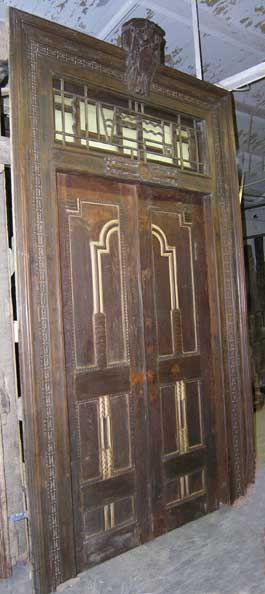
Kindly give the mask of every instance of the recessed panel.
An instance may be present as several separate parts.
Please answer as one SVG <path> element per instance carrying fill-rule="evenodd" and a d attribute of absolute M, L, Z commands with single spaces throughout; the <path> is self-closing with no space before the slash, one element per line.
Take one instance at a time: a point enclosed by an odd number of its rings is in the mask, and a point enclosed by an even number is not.
<path fill-rule="evenodd" d="M 171 481 L 166 484 L 166 503 L 169 504 L 180 500 L 181 498 L 180 478 L 178 476 L 176 479 Z"/>
<path fill-rule="evenodd" d="M 71 268 L 71 287 L 73 303 L 74 341 L 74 347 L 76 363 L 79 367 L 95 364 L 94 336 L 93 313 L 92 273 L 90 250 L 90 243 L 87 225 L 79 218 L 75 217 L 71 217 L 69 222 L 70 228 L 70 246 Z"/>
<path fill-rule="evenodd" d="M 154 235 L 153 231 L 153 252 L 155 275 L 155 285 L 156 307 L 158 339 L 159 355 L 165 355 L 173 353 L 172 327 L 171 310 L 172 312 L 170 278 L 171 254 L 165 249 L 161 245 L 158 234 Z"/>
<path fill-rule="evenodd" d="M 204 469 L 200 469 L 195 472 L 189 475 L 189 491 L 191 495 L 202 492 L 205 488 L 205 473 Z"/>
<path fill-rule="evenodd" d="M 194 266 L 192 250 L 192 226 L 183 213 L 157 211 L 153 210 L 152 215 L 152 236 L 155 295 L 159 355 L 163 356 L 175 353 L 193 353 L 197 351 L 197 332 L 196 309 L 196 300 L 194 278 Z"/>
<path fill-rule="evenodd" d="M 116 396 L 111 396 L 110 400 L 111 422 L 111 433 L 113 457 L 113 472 L 115 473 L 124 471 L 129 469 L 132 462 L 131 458 L 132 458 L 131 430 L 130 407 L 130 399 L 129 395 L 118 395 Z"/>
<path fill-rule="evenodd" d="M 197 333 L 196 310 L 196 298 L 194 278 L 194 266 L 192 244 L 192 225 L 184 224 L 182 215 L 179 232 L 176 236 L 175 242 L 177 258 L 177 264 L 179 283 L 178 282 L 179 307 L 181 312 L 183 347 L 183 353 L 195 352 L 197 349 Z"/>
<path fill-rule="evenodd" d="M 126 497 L 115 502 L 114 505 L 115 521 L 116 525 L 122 525 L 129 522 L 133 521 L 135 518 L 134 501 L 134 497 Z"/>
<path fill-rule="evenodd" d="M 86 510 L 83 515 L 84 529 L 84 539 L 94 536 L 101 533 L 105 530 L 104 513 L 104 506 L 99 507 L 90 510 Z"/>
<path fill-rule="evenodd" d="M 179 441 L 178 430 L 177 415 L 178 413 L 176 403 L 175 388 L 175 384 L 167 386 L 162 386 L 160 390 L 161 406 L 161 421 L 162 425 L 163 447 L 163 454 L 166 455 L 178 452 L 179 448 Z"/>
<path fill-rule="evenodd" d="M 202 427 L 201 401 L 200 384 L 197 380 L 193 382 L 185 382 L 186 400 L 186 414 L 188 430 L 188 438 L 189 448 L 201 446 L 203 442 Z"/>
<path fill-rule="evenodd" d="M 113 205 L 99 204 L 83 200 L 78 200 L 76 209 L 72 211 L 68 209 L 70 252 L 72 301 L 74 324 L 74 351 L 77 367 L 97 365 L 103 367 L 126 360 L 127 356 L 126 335 L 126 306 L 120 236 L 119 208 Z"/>
<path fill-rule="evenodd" d="M 101 474 L 101 462 L 100 453 L 101 447 L 100 443 L 99 420 L 99 409 L 97 400 L 92 400 L 78 405 L 78 419 L 79 429 L 80 451 L 81 481 L 95 480 L 99 478 Z"/>
<path fill-rule="evenodd" d="M 108 240 L 108 248 L 101 256 L 102 275 L 103 309 L 106 314 L 106 337 L 107 359 L 108 363 L 113 363 L 125 360 L 125 312 L 124 293 L 122 285 L 122 274 L 120 244 L 120 238 L 119 227 L 111 234 Z"/>
<path fill-rule="evenodd" d="M 90 510 L 85 510 L 83 517 L 84 519 L 84 540 L 95 535 L 104 533 L 110 530 L 121 527 L 127 524 L 132 523 L 135 519 L 134 500 L 134 496 L 130 496 L 115 500 L 97 507 L 94 507 Z"/>

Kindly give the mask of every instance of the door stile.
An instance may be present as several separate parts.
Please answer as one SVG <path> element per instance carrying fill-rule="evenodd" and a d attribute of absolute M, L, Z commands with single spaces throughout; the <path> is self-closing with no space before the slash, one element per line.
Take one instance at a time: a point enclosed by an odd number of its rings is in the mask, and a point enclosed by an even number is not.
<path fill-rule="evenodd" d="M 158 535 L 182 523 L 217 508 L 218 502 L 218 487 L 216 477 L 216 435 L 214 415 L 214 402 L 210 334 L 209 299 L 207 287 L 208 275 L 206 268 L 205 240 L 202 217 L 202 197 L 191 194 L 179 194 L 149 188 L 138 188 L 139 206 L 142 282 L 144 317 L 147 378 L 149 394 L 149 426 L 151 445 L 151 468 L 152 504 L 154 524 L 154 535 Z M 182 222 L 178 232 L 183 228 L 189 233 L 190 242 L 185 249 L 181 247 L 181 239 L 175 238 L 175 244 L 165 244 L 164 260 L 172 263 L 176 257 L 176 280 L 171 279 L 170 287 L 176 282 L 176 300 L 171 310 L 173 350 L 172 354 L 161 356 L 158 345 L 159 335 L 156 300 L 157 282 L 166 282 L 166 277 L 154 278 L 154 254 L 151 246 L 153 235 L 159 232 L 159 227 L 152 223 L 155 212 L 157 217 L 165 216 L 164 225 L 168 216 L 173 217 Z M 194 279 L 189 295 L 193 294 L 195 321 L 198 342 L 194 352 L 182 354 L 182 340 L 187 340 L 187 309 L 182 311 L 179 302 L 180 297 L 183 305 L 183 290 L 181 284 L 187 285 L 188 277 L 182 264 L 178 272 L 178 266 L 189 257 L 193 263 Z M 166 451 L 164 422 L 167 406 L 172 406 L 169 421 L 171 437 L 176 422 L 175 445 L 170 453 Z M 193 479 L 202 482 L 199 487 L 192 489 Z M 161 231 L 166 242 L 167 230 L 162 224 Z M 181 333 L 185 325 L 186 338 Z M 195 411 L 198 418 L 191 418 Z M 172 389 L 176 393 L 172 401 Z M 171 417 L 176 414 L 176 421 Z M 188 231 L 190 224 L 193 230 Z M 177 298 L 179 288 L 181 292 Z"/>
<path fill-rule="evenodd" d="M 230 497 L 230 490 L 228 466 L 228 442 L 226 418 L 227 414 L 225 399 L 225 385 L 224 370 L 223 353 L 221 341 L 221 318 L 220 305 L 218 297 L 219 291 L 219 285 L 216 238 L 218 225 L 216 209 L 213 195 L 204 196 L 203 203 L 205 225 L 204 225 L 207 268 L 211 333 L 211 346 L 213 375 L 212 384 L 212 392 L 214 408 L 213 414 L 214 414 L 216 430 L 217 463 L 218 486 L 217 491 L 219 500 L 223 503 L 229 503 Z"/>
<path fill-rule="evenodd" d="M 38 206 L 37 221 L 45 228 L 45 250 L 42 255 L 45 259 L 45 281 L 40 283 L 40 292 L 44 292 L 46 283 L 47 291 L 47 298 L 43 302 L 44 308 L 40 311 L 47 320 L 47 325 L 49 332 L 49 345 L 44 345 L 49 357 L 49 367 L 47 371 L 51 378 L 51 402 L 46 414 L 48 421 L 44 421 L 49 427 L 47 434 L 47 445 L 43 443 L 41 456 L 45 456 L 45 448 L 52 454 L 49 466 L 53 479 L 54 488 L 46 491 L 48 498 L 56 498 L 57 504 L 52 506 L 49 520 L 51 533 L 54 532 L 54 536 L 47 535 L 47 553 L 48 563 L 53 563 L 57 557 L 57 567 L 55 573 L 56 586 L 60 583 L 69 579 L 77 572 L 73 515 L 74 513 L 72 492 L 73 488 L 71 469 L 72 465 L 70 448 L 71 434 L 69 430 L 69 406 L 67 398 L 66 359 L 64 336 L 60 252 L 59 223 L 59 214 L 57 190 L 56 165 L 52 156 L 53 132 L 53 109 L 51 97 L 47 93 L 47 89 L 51 89 L 52 77 L 52 71 L 40 59 L 40 67 L 37 72 L 37 78 L 39 85 L 39 91 L 35 100 L 35 110 L 32 118 L 33 126 L 37 127 L 37 120 L 43 118 L 47 125 L 40 128 L 38 136 L 33 131 L 33 137 L 42 158 L 35 161 L 39 171 L 39 187 L 36 192 Z M 49 386 L 47 382 L 44 388 L 48 393 Z M 40 280 L 44 281 L 44 270 Z M 40 300 L 44 299 L 40 294 Z M 44 529 L 48 533 L 46 525 Z"/>
<path fill-rule="evenodd" d="M 127 227 L 126 242 L 127 258 L 132 264 L 129 273 L 132 290 L 128 295 L 128 317 L 131 321 L 131 342 L 136 346 L 131 355 L 131 385 L 132 393 L 135 393 L 135 412 L 137 420 L 135 440 L 138 445 L 136 454 L 136 465 L 139 484 L 142 488 L 137 489 L 137 507 L 140 527 L 140 542 L 146 542 L 152 538 L 152 506 L 150 496 L 151 491 L 149 481 L 151 448 L 150 437 L 147 429 L 149 420 L 146 362 L 144 339 L 144 323 L 143 304 L 141 290 L 141 269 L 140 252 L 139 231 L 141 223 L 137 207 L 137 187 L 124 185 L 123 190 L 123 195 L 126 202 L 133 198 L 133 207 L 130 212 L 132 216 L 128 216 L 126 223 Z M 147 452 L 145 457 L 142 453 Z"/>
<path fill-rule="evenodd" d="M 150 446 L 150 483 L 152 515 L 152 527 L 153 535 L 157 536 L 165 532 L 166 528 L 164 516 L 163 491 L 163 483 L 161 459 L 161 451 L 162 445 L 161 434 L 159 390 L 158 365 L 157 367 L 158 355 L 156 344 L 156 332 L 155 313 L 153 295 L 153 267 L 151 247 L 151 230 L 148 197 L 147 190 L 138 186 L 139 230 L 140 253 L 141 263 L 141 282 L 144 318 L 144 332 L 146 360 L 146 381 L 148 393 L 149 424 Z"/>
<path fill-rule="evenodd" d="M 148 484 L 148 441 L 142 311 L 139 275 L 139 250 L 138 245 L 136 196 L 135 187 L 92 176 L 60 173 L 57 177 L 59 210 L 65 352 L 72 456 L 73 492 L 78 571 L 108 558 L 149 539 L 151 534 L 151 520 Z M 117 309 L 104 278 L 110 264 L 113 274 L 120 274 L 121 286 L 122 310 Z M 124 352 L 113 359 L 111 351 L 110 319 L 117 328 L 121 328 L 127 346 Z M 110 254 L 107 261 L 102 261 L 102 255 L 112 253 L 110 241 L 102 232 L 113 227 L 120 249 L 120 259 L 115 262 Z M 133 512 L 128 519 L 120 519 L 118 508 L 122 499 L 132 502 Z M 123 457 L 122 451 L 123 445 L 128 445 L 131 453 L 125 466 L 117 467 L 117 453 Z M 128 419 L 128 442 L 124 443 L 123 422 L 126 427 Z M 106 324 L 104 333 L 97 324 L 104 318 Z M 128 418 L 124 416 L 123 408 L 126 401 L 129 407 Z M 99 519 L 93 528 L 93 513 Z M 93 260 L 94 249 L 98 249 L 96 260 Z M 122 313 L 122 319 L 117 318 L 118 312 Z M 103 507 L 106 518 L 102 518 Z M 87 442 L 91 448 L 87 452 Z M 88 436 L 94 432 L 96 437 Z M 82 335 L 79 342 L 78 332 Z"/>
<path fill-rule="evenodd" d="M 201 222 L 201 216 L 204 216 L 203 204 L 196 218 L 196 213 L 193 213 L 193 220 L 195 224 L 193 230 L 193 257 L 195 265 L 194 269 L 195 283 L 196 289 L 200 297 L 199 300 L 197 316 L 198 322 L 199 347 L 202 364 L 201 365 L 201 384 L 204 388 L 205 396 L 202 401 L 205 427 L 206 462 L 207 470 L 207 511 L 212 512 L 218 508 L 219 498 L 217 468 L 217 444 L 215 400 L 213 369 L 213 353 L 211 341 L 211 333 L 212 329 L 211 324 L 209 296 L 209 260 L 207 266 L 207 259 L 205 229 L 205 220 Z M 205 332 L 205 328 L 208 324 L 208 332 Z"/>

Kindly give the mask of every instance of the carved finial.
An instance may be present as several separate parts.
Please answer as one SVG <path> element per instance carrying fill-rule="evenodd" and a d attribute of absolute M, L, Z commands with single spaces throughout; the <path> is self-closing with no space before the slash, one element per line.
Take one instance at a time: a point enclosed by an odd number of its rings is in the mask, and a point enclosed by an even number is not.
<path fill-rule="evenodd" d="M 128 52 L 126 62 L 128 87 L 131 92 L 143 95 L 148 95 L 150 90 L 150 86 L 155 73 L 160 64 L 164 62 L 164 48 L 165 42 L 164 37 L 165 33 L 163 29 L 153 22 L 146 19 L 135 18 L 123 24 L 122 29 L 122 46 Z"/>

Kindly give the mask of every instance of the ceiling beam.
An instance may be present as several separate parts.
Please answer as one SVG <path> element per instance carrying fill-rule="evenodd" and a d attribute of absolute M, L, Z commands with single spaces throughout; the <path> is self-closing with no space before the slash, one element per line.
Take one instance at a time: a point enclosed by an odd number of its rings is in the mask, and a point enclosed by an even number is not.
<path fill-rule="evenodd" d="M 120 25 L 121 21 L 123 21 L 124 17 L 128 18 L 131 12 L 138 8 L 142 4 L 141 0 L 137 2 L 134 0 L 128 0 L 124 3 L 122 3 L 121 7 L 114 15 L 106 25 L 97 33 L 97 37 L 101 39 L 106 40 L 111 33 Z"/>
<path fill-rule="evenodd" d="M 191 27 L 191 14 L 187 14 L 187 10 L 177 8 L 177 12 L 169 8 L 162 6 L 154 0 L 142 0 L 141 5 L 154 11 L 158 12 L 165 17 L 172 19 L 176 21 L 184 24 Z M 190 4 L 190 0 L 189 1 Z"/>
<path fill-rule="evenodd" d="M 239 140 L 239 149 L 238 156 L 243 155 L 249 156 L 250 155 L 255 158 L 256 162 L 258 157 L 261 163 L 264 159 L 264 154 L 262 151 L 263 145 L 262 145 L 255 149 L 251 145 L 247 148 L 243 145 L 247 143 L 243 143 L 245 142 L 240 143 L 240 137 Z"/>
<path fill-rule="evenodd" d="M 210 34 L 212 37 L 216 37 L 222 41 L 227 42 L 231 45 L 246 49 L 247 45 L 250 53 L 261 56 L 261 60 L 264 55 L 264 37 L 257 32 L 253 33 L 234 22 L 232 26 L 228 24 L 221 16 L 215 16 L 205 4 L 200 1 L 198 6 L 199 12 L 200 27 L 201 31 Z M 183 0 L 183 5 L 188 5 L 191 0 Z M 180 4 L 176 10 L 178 13 L 182 9 Z"/>
<path fill-rule="evenodd" d="M 250 53 L 262 59 L 264 55 L 264 40 L 256 32 L 255 34 L 248 31 L 243 31 L 233 23 L 233 30 L 221 17 L 217 18 L 210 13 L 209 9 L 204 8 L 200 2 L 199 7 L 199 15 L 201 36 L 205 33 L 231 46 L 237 47 L 244 50 L 248 46 Z M 186 24 L 190 29 L 191 23 L 190 0 L 183 0 L 183 3 L 179 4 L 175 10 L 171 9 L 160 4 L 161 0 L 142 0 L 139 4 L 145 7 L 157 12 L 167 18 L 172 19 L 176 22 Z"/>
<path fill-rule="evenodd" d="M 236 28 L 233 23 L 233 30 L 226 24 L 222 18 L 217 18 L 212 15 L 209 10 L 202 7 L 200 2 L 199 9 L 200 26 L 201 34 L 206 33 L 221 40 L 233 46 L 245 49 L 246 45 L 251 48 L 251 53 L 261 57 L 261 59 L 264 55 L 264 41 L 257 33 L 253 34 L 247 31 L 242 32 L 242 28 Z M 121 8 L 116 13 L 106 26 L 101 29 L 96 35 L 102 39 L 108 39 L 110 35 L 120 24 L 123 21 L 125 14 L 128 19 L 132 11 L 141 6 L 148 8 L 159 13 L 164 16 L 191 27 L 191 21 L 190 0 L 184 0 L 177 8 L 173 10 L 160 4 L 161 0 L 139 0 L 136 2 L 133 0 L 127 0 Z"/>
<path fill-rule="evenodd" d="M 257 184 L 257 185 L 262 183 L 265 182 L 265 178 L 264 176 L 258 179 L 254 180 L 253 180 L 244 185 L 244 192 L 246 188 L 254 186 Z"/>
<path fill-rule="evenodd" d="M 252 204 L 254 205 L 244 207 L 244 210 L 251 210 L 263 207 L 264 205 L 265 207 L 264 196 L 260 196 L 244 195 L 244 200 L 247 200 L 248 202 L 253 201 L 253 202 L 257 200 L 261 199 L 261 203 L 260 204 L 258 203 Z"/>
<path fill-rule="evenodd" d="M 238 100 L 234 98 L 235 102 L 235 107 L 238 112 L 250 115 L 252 115 L 256 118 L 265 119 L 265 110 L 260 109 L 253 105 L 239 101 Z"/>
<path fill-rule="evenodd" d="M 197 0 L 191 0 L 192 16 L 193 33 L 194 45 L 195 57 L 196 75 L 201 81 L 203 78 L 202 57 L 201 52 L 200 31 L 199 26 L 198 11 Z"/>
<path fill-rule="evenodd" d="M 224 88 L 229 91 L 234 91 L 244 86 L 248 85 L 261 79 L 265 77 L 265 62 L 262 62 L 237 74 L 222 80 L 215 84 L 220 87 Z"/>

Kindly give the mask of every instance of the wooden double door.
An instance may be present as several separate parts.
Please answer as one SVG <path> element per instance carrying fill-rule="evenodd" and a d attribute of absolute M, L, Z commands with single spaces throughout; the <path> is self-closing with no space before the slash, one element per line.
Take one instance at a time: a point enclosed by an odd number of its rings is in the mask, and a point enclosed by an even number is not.
<path fill-rule="evenodd" d="M 57 177 L 65 357 L 66 362 L 76 559 L 79 571 L 174 528 L 215 508 L 216 483 L 215 438 L 211 396 L 211 362 L 209 313 L 202 199 L 199 195 L 138 185 L 132 185 L 81 174 L 58 173 Z"/>

